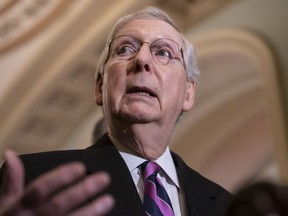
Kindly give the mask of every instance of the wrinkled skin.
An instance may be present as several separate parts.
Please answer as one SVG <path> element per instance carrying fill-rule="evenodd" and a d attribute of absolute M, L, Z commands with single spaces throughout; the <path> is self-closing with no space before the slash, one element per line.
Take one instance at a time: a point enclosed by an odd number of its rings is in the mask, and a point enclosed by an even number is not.
<path fill-rule="evenodd" d="M 109 133 L 121 143 L 125 144 L 129 148 L 137 154 L 148 159 L 154 159 L 159 157 L 164 151 L 169 144 L 170 139 L 180 113 L 190 110 L 194 103 L 195 83 L 192 81 L 187 81 L 183 64 L 183 60 L 179 51 L 179 59 L 173 59 L 166 65 L 161 65 L 155 62 L 149 50 L 149 46 L 146 42 L 141 48 L 136 56 L 128 60 L 120 60 L 112 53 L 105 67 L 103 79 L 97 79 L 95 97 L 97 105 L 103 106 L 104 114 L 109 126 Z M 180 47 L 184 47 L 179 33 L 174 28 L 164 21 L 159 20 L 139 19 L 130 22 L 123 26 L 117 33 L 115 37 L 122 35 L 129 35 L 134 37 L 141 41 L 149 42 L 150 43 L 159 38 L 167 38 L 172 39 L 178 43 Z"/>

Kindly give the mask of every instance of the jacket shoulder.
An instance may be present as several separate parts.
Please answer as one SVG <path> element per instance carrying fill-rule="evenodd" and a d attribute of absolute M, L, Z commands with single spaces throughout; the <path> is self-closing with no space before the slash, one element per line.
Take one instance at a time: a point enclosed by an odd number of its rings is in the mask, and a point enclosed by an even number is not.
<path fill-rule="evenodd" d="M 215 216 L 222 215 L 225 210 L 233 197 L 231 193 L 224 188 L 218 184 L 206 178 L 196 171 L 192 169 L 176 154 L 172 152 L 172 154 L 177 171 L 180 178 L 181 183 L 184 187 L 186 200 L 188 209 L 189 215 L 208 215 Z"/>
<path fill-rule="evenodd" d="M 24 166 L 25 172 L 25 183 L 27 184 L 42 174 L 55 168 L 63 164 L 68 163 L 74 161 L 81 161 L 82 153 L 83 155 L 83 150 L 65 150 L 61 151 L 55 151 L 36 153 L 26 154 L 20 155 L 20 159 L 21 159 Z"/>

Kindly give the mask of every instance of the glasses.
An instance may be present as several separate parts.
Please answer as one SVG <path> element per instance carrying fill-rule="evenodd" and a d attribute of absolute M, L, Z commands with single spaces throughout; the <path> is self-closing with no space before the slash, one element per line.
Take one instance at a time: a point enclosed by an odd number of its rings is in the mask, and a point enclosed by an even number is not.
<path fill-rule="evenodd" d="M 136 56 L 139 51 L 144 44 L 148 44 L 152 56 L 155 61 L 160 64 L 165 65 L 169 63 L 170 61 L 175 59 L 181 61 L 184 65 L 183 49 L 178 47 L 180 46 L 174 40 L 166 38 L 157 39 L 151 43 L 147 42 L 142 42 L 135 38 L 130 36 L 123 35 L 115 38 L 109 43 L 109 56 L 110 52 L 114 55 L 120 60 L 128 60 Z M 181 60 L 181 56 L 183 61 L 183 63 Z"/>

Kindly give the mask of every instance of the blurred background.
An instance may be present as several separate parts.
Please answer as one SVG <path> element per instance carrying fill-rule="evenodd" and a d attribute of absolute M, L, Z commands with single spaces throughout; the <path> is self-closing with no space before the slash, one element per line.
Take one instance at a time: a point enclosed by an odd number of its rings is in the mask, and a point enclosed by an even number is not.
<path fill-rule="evenodd" d="M 92 144 L 92 132 L 96 124 L 102 117 L 102 110 L 94 104 L 93 97 L 95 68 L 106 37 L 115 21 L 121 16 L 148 5 L 153 5 L 162 8 L 176 20 L 184 34 L 195 46 L 202 75 L 199 82 L 195 106 L 190 112 L 184 114 L 174 134 L 171 148 L 182 156 L 189 165 L 205 176 L 215 181 L 232 192 L 245 184 L 263 180 L 267 180 L 281 184 L 288 184 L 288 144 L 287 140 L 288 120 L 288 0 L 104 0 L 1 0 L 0 7 L 0 153 L 9 148 L 16 150 L 18 154 L 60 149 L 84 148 Z"/>

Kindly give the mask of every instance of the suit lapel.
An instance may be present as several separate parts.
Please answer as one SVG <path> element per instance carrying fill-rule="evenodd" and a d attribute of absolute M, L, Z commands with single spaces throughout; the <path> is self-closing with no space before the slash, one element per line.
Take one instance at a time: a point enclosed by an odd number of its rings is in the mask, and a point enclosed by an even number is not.
<path fill-rule="evenodd" d="M 110 174 L 111 180 L 111 184 L 106 192 L 114 196 L 116 201 L 116 205 L 113 211 L 109 215 L 113 215 L 138 216 L 145 215 L 143 206 L 132 178 L 128 169 L 125 162 L 119 153 L 106 134 L 92 146 L 88 148 L 84 151 L 83 158 L 83 162 L 86 164 L 88 173 L 93 173 L 101 170 L 106 171 Z"/>
<path fill-rule="evenodd" d="M 109 215 L 114 216 L 124 215 L 127 216 L 145 216 L 145 211 L 130 173 L 125 162 L 106 134 L 92 146 L 84 150 L 82 161 L 87 166 L 87 172 L 91 174 L 98 171 L 107 171 L 111 177 L 111 185 L 105 192 L 114 196 L 116 201 L 116 206 Z M 187 166 L 179 156 L 172 152 L 172 155 L 180 182 L 181 186 L 185 194 L 185 200 L 188 215 L 195 215 L 216 216 L 215 211 L 223 193 L 230 196 L 225 190 L 202 176 Z"/>
<path fill-rule="evenodd" d="M 186 207 L 188 215 L 206 215 L 204 216 L 216 215 L 213 213 L 218 194 L 218 190 L 216 188 L 214 182 L 212 187 L 211 182 L 187 166 L 184 162 L 179 156 L 174 153 L 172 153 L 173 158 L 179 178 L 185 194 L 185 199 Z"/>

